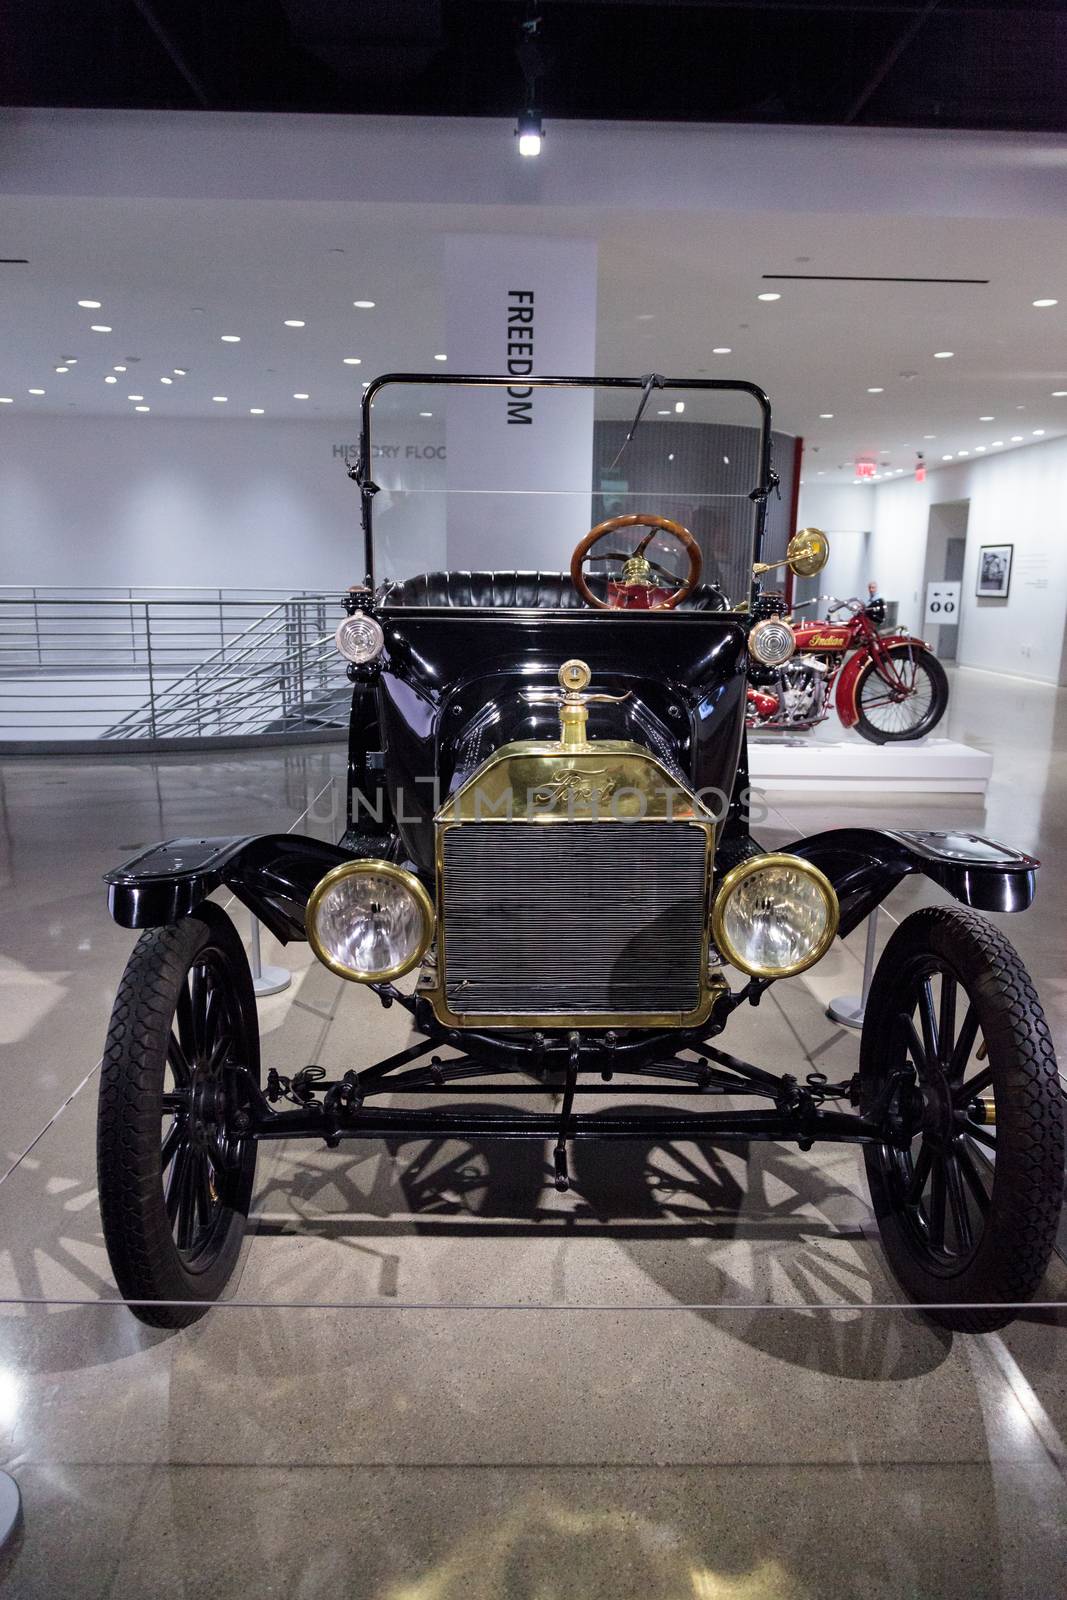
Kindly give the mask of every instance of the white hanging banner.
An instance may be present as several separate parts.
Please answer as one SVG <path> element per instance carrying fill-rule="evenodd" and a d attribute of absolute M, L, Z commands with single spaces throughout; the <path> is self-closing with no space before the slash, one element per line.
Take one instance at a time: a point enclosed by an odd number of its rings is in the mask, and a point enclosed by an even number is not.
<path fill-rule="evenodd" d="M 506 387 L 447 391 L 447 562 L 456 569 L 566 569 L 574 545 L 589 528 L 591 498 L 594 391 L 536 389 L 526 381 L 532 375 L 588 375 L 595 371 L 597 245 L 591 241 L 508 236 L 449 236 L 445 243 L 445 288 L 448 370 L 452 373 L 509 375 L 514 381 Z"/>

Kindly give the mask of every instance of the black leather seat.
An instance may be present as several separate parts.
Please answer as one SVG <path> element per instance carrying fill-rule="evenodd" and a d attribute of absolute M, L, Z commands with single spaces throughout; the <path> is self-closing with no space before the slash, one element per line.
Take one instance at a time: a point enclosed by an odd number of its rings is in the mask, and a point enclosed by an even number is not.
<path fill-rule="evenodd" d="M 536 571 L 520 572 L 434 571 L 391 583 L 383 596 L 383 604 L 394 607 L 521 608 L 546 609 L 586 609 L 585 603 L 575 589 L 569 573 Z M 721 590 L 713 584 L 699 584 L 677 609 L 719 611 L 727 609 L 727 601 Z M 607 579 L 603 574 L 591 574 L 588 579 L 592 593 L 605 599 Z"/>

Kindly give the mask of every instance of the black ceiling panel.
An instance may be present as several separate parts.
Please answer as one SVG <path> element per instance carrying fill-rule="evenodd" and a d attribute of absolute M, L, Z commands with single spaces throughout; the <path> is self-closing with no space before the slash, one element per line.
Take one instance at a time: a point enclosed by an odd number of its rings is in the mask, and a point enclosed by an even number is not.
<path fill-rule="evenodd" d="M 1030 5 L 1013 0 L 752 0 L 744 5 L 723 0 L 544 0 L 538 7 L 509 0 L 79 0 L 0 0 L 0 101 L 6 105 L 270 110 L 418 115 L 513 116 L 533 95 L 546 118 L 645 119 L 1058 131 L 1067 127 L 1067 18 L 1063 4 Z M 518 47 L 531 23 L 541 67 L 534 92 L 528 89 Z"/>

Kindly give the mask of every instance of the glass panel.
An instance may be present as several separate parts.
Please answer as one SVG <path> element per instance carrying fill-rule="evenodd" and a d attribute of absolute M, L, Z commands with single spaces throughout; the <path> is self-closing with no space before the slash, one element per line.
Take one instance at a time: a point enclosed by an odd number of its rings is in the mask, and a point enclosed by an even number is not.
<path fill-rule="evenodd" d="M 733 600 L 745 594 L 758 511 L 750 496 L 759 481 L 760 411 L 750 394 L 732 391 L 652 390 L 632 438 L 626 441 L 643 394 L 641 390 L 524 389 L 516 400 L 510 389 L 422 384 L 386 386 L 373 400 L 371 470 L 379 491 L 373 501 L 375 579 L 401 579 L 432 570 L 567 571 L 574 547 L 590 528 L 610 517 L 645 512 L 679 522 L 691 531 L 703 556 L 703 581 L 720 585 Z M 688 565 L 678 540 L 659 534 L 646 554 L 680 582 Z M 592 571 L 619 571 L 619 561 L 593 563 Z M 636 535 L 614 554 L 628 556 L 639 539 Z"/>

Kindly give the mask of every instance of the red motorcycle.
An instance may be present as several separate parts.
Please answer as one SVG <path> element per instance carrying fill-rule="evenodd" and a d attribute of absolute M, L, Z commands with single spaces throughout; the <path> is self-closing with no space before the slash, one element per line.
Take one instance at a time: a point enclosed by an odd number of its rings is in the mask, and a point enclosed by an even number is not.
<path fill-rule="evenodd" d="M 782 665 L 764 670 L 748 692 L 747 726 L 752 730 L 795 731 L 810 728 L 828 717 L 833 694 L 841 723 L 876 744 L 918 739 L 931 731 L 942 719 L 948 703 L 948 681 L 942 665 L 926 643 L 905 633 L 882 633 L 886 608 L 871 584 L 868 602 L 819 597 L 830 601 L 826 620 L 792 622 L 796 652 Z M 762 601 L 779 606 L 783 614 L 786 608 L 780 597 L 767 595 Z"/>

